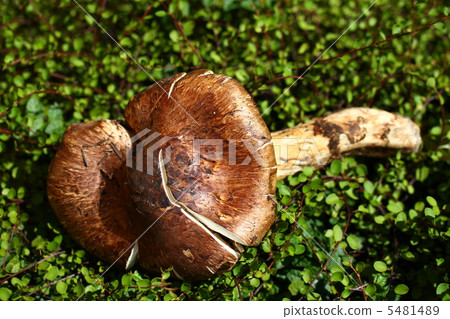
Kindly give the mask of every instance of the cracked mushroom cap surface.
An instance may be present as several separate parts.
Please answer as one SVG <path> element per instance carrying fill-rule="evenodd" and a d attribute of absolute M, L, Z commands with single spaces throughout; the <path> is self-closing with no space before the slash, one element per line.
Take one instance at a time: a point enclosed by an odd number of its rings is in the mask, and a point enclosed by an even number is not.
<path fill-rule="evenodd" d="M 275 194 L 276 178 L 276 162 L 270 134 L 252 98 L 235 79 L 206 70 L 199 70 L 188 73 L 180 73 L 152 85 L 132 99 L 126 108 L 125 117 L 134 143 L 133 164 L 127 171 L 127 184 L 131 200 L 128 210 L 136 236 L 143 236 L 139 239 L 140 265 L 145 269 L 158 272 L 162 268 L 172 267 L 176 276 L 185 279 L 200 279 L 215 276 L 232 268 L 239 258 L 241 245 L 257 245 L 272 225 L 275 215 L 275 204 L 271 197 Z"/>
<path fill-rule="evenodd" d="M 69 125 L 65 133 L 59 149 L 51 163 L 47 183 L 47 194 L 52 208 L 60 221 L 71 237 L 90 253 L 110 264 L 114 263 L 121 268 L 129 268 L 136 262 L 137 248 L 133 244 L 136 238 L 132 232 L 123 195 L 124 168 L 126 150 L 131 144 L 130 138 L 127 132 L 118 122 L 109 120 L 99 120 Z"/>

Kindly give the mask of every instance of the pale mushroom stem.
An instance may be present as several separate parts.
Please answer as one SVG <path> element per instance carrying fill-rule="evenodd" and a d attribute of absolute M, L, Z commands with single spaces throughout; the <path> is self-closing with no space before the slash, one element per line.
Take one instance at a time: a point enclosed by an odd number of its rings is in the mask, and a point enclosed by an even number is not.
<path fill-rule="evenodd" d="M 407 153 L 412 153 L 418 150 L 421 143 L 420 130 L 418 126 L 407 117 L 381 110 L 365 108 L 347 108 L 324 117 L 316 118 L 292 128 L 271 133 L 277 162 L 277 179 L 279 180 L 300 171 L 305 167 L 309 166 L 320 168 L 328 164 L 334 159 L 349 155 L 359 155 L 375 157 L 387 156 L 400 151 Z"/>

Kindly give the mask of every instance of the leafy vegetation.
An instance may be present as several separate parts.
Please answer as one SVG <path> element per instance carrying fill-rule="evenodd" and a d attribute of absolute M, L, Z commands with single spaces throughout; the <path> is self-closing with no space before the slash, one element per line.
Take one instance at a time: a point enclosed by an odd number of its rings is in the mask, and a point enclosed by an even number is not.
<path fill-rule="evenodd" d="M 145 70 L 140 69 L 72 0 L 12 0 L 1 4 L 0 72 L 0 300 L 96 300 L 416 300 L 450 300 L 449 277 L 449 244 L 450 140 L 448 105 L 450 86 L 448 60 L 449 9 L 440 1 L 378 1 L 332 48 L 326 50 L 372 1 L 313 1 L 233 0 L 111 1 L 79 1 Z M 46 175 L 65 128 L 72 123 L 103 118 L 121 119 L 128 100 L 153 82 L 146 73 L 158 80 L 176 73 L 197 68 L 207 68 L 237 78 L 253 96 L 271 130 L 281 129 L 347 106 L 369 106 L 399 113 L 414 119 L 421 127 L 424 143 L 420 153 L 405 156 L 399 153 L 387 159 L 343 158 L 320 170 L 307 169 L 278 183 L 277 221 L 259 246 L 247 247 L 238 265 L 230 272 L 218 278 L 199 282 L 182 282 L 170 276 L 167 270 L 151 275 L 138 268 L 126 273 L 113 268 L 100 277 L 109 266 L 86 254 L 67 234 L 53 214 L 46 198 Z"/>

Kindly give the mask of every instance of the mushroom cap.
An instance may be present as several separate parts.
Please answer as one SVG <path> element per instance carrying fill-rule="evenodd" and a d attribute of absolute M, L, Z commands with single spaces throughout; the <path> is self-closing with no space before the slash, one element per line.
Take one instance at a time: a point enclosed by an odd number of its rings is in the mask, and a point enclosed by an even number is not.
<path fill-rule="evenodd" d="M 270 197 L 275 194 L 276 174 L 276 163 L 270 134 L 251 97 L 238 82 L 224 75 L 217 75 L 207 69 L 175 75 L 151 86 L 132 99 L 125 111 L 127 130 L 116 121 L 102 120 L 71 125 L 65 132 L 61 146 L 50 166 L 47 186 L 50 203 L 57 216 L 70 235 L 89 252 L 109 263 L 128 269 L 137 259 L 137 240 L 139 240 L 139 263 L 144 269 L 157 272 L 164 268 L 173 267 L 173 271 L 179 278 L 190 279 L 208 278 L 230 270 L 240 257 L 241 245 L 257 245 L 273 223 L 276 206 Z"/>
<path fill-rule="evenodd" d="M 124 175 L 126 149 L 132 145 L 127 131 L 118 122 L 109 120 L 99 120 L 69 125 L 64 135 L 59 149 L 51 163 L 47 183 L 47 191 L 50 204 L 58 218 L 71 237 L 90 253 L 99 258 L 111 264 L 115 262 L 119 266 L 123 268 L 132 266 L 137 248 L 131 249 L 136 238 L 131 230 L 130 223 L 126 209 L 123 191 L 123 183 L 126 179 Z"/>
<path fill-rule="evenodd" d="M 270 196 L 274 195 L 276 183 L 276 163 L 270 134 L 252 98 L 238 82 L 228 76 L 216 74 L 208 70 L 199 70 L 188 73 L 181 73 L 152 85 L 132 99 L 126 108 L 125 117 L 130 130 L 130 135 L 141 136 L 136 144 L 142 149 L 134 153 L 134 161 L 145 169 L 141 171 L 134 167 L 128 168 L 128 186 L 133 205 L 129 211 L 136 237 L 146 232 L 139 241 L 140 263 L 145 269 L 159 271 L 161 267 L 173 267 L 175 274 L 183 278 L 206 278 L 229 270 L 239 258 L 239 253 L 233 247 L 234 243 L 249 245 L 257 245 L 273 223 L 275 215 L 275 205 Z M 148 130 L 157 135 L 142 136 Z"/>

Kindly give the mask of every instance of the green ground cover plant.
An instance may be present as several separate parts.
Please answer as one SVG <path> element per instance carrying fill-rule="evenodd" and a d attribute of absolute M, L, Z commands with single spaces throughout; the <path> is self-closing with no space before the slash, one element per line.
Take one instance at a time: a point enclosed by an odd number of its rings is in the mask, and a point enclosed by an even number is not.
<path fill-rule="evenodd" d="M 235 78 L 253 95 L 271 131 L 288 127 L 345 107 L 366 106 L 399 113 L 412 119 L 420 126 L 424 143 L 420 151 L 411 155 L 398 154 L 382 159 L 345 157 L 320 170 L 308 169 L 277 183 L 277 220 L 260 245 L 247 248 L 234 270 L 216 278 L 203 281 L 179 281 L 163 268 L 160 274 L 148 274 L 137 268 L 128 272 L 112 269 L 96 281 L 109 266 L 84 252 L 68 235 L 54 215 L 46 197 L 46 178 L 49 164 L 56 151 L 65 128 L 72 123 L 105 118 L 122 119 L 127 100 L 154 82 L 71 0 L 1 0 L 0 43 L 0 300 L 94 300 L 450 300 L 449 277 L 450 122 L 448 105 L 450 88 L 449 49 L 449 8 L 441 1 L 378 1 L 330 50 L 326 50 L 373 1 L 254 0 L 148 1 L 83 0 L 79 2 L 155 80 L 181 72 L 204 67 Z"/>

